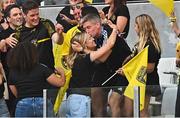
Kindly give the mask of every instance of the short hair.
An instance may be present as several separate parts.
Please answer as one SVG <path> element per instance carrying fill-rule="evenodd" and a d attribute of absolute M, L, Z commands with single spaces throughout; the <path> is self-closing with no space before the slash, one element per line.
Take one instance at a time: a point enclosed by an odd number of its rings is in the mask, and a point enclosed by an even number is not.
<path fill-rule="evenodd" d="M 4 12 L 4 16 L 5 18 L 10 17 L 10 13 L 13 8 L 19 8 L 20 10 L 20 6 L 16 5 L 17 4 L 14 4 L 10 5 L 6 8 Z"/>
<path fill-rule="evenodd" d="M 88 14 L 81 19 L 81 23 L 82 25 L 87 22 L 90 21 L 90 22 L 99 23 L 101 24 L 101 20 L 99 16 L 94 14 Z"/>
<path fill-rule="evenodd" d="M 33 9 L 35 9 L 39 8 L 39 5 L 37 4 L 38 3 L 33 0 L 28 0 L 22 4 L 22 9 L 24 14 L 25 14 L 29 13 L 27 12 Z"/>
<path fill-rule="evenodd" d="M 92 14 L 96 15 L 100 17 L 98 10 L 94 7 L 92 6 L 86 6 L 82 8 L 81 16 L 83 17 L 87 15 L 88 14 Z"/>

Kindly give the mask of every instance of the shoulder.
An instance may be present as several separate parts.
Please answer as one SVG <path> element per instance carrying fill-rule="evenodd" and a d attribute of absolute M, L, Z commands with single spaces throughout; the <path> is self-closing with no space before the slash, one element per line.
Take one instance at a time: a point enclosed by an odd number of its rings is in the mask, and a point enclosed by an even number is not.
<path fill-rule="evenodd" d="M 128 17 L 131 16 L 129 14 L 129 10 L 127 6 L 125 5 L 119 5 L 121 6 L 117 7 L 116 12 L 117 14 Z"/>
<path fill-rule="evenodd" d="M 54 25 L 52 21 L 48 19 L 42 18 L 40 18 L 40 22 L 45 25 L 49 24 L 50 25 Z"/>
<path fill-rule="evenodd" d="M 70 13 L 70 6 L 65 6 L 60 12 L 60 13 L 65 14 Z"/>
<path fill-rule="evenodd" d="M 73 27 L 67 31 L 66 36 L 72 35 L 72 36 L 76 34 L 78 32 L 80 32 L 79 28 L 78 30 L 78 25 Z"/>

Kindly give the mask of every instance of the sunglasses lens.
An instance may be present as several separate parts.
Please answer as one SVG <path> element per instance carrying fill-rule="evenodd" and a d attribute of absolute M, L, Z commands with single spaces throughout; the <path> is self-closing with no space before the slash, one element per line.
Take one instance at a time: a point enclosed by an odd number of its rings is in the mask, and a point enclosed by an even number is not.
<path fill-rule="evenodd" d="M 70 9 L 75 10 L 75 7 L 77 9 L 81 9 L 83 7 L 83 3 L 79 3 L 70 7 L 72 8 Z"/>

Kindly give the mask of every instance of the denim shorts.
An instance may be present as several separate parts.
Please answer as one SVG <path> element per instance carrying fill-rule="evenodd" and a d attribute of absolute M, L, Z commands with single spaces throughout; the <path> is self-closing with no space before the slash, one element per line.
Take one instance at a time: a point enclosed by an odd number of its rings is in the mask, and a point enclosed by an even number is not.
<path fill-rule="evenodd" d="M 9 117 L 10 115 L 5 101 L 4 98 L 0 98 L 0 117 Z"/>
<path fill-rule="evenodd" d="M 15 117 L 43 117 L 43 98 L 41 97 L 28 97 L 30 98 L 26 98 L 19 100 L 16 106 Z M 52 117 L 53 117 L 54 113 L 53 115 L 53 107 L 52 103 L 50 103 L 49 99 L 47 105 L 48 106 L 47 111 L 48 111 L 47 116 Z"/>
<path fill-rule="evenodd" d="M 90 117 L 91 111 L 90 109 L 92 108 L 90 107 L 91 101 L 89 96 L 76 94 L 72 94 L 68 96 L 67 101 L 67 110 L 66 117 Z"/>

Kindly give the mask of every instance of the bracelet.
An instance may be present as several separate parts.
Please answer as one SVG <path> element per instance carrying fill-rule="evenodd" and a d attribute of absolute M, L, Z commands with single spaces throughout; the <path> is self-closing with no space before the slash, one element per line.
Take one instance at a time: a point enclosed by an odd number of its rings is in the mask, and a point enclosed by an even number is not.
<path fill-rule="evenodd" d="M 176 22 L 176 17 L 170 17 L 170 21 L 172 22 Z"/>

